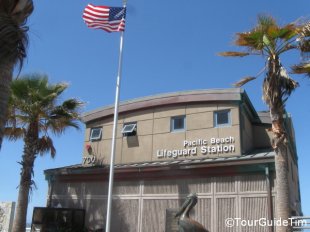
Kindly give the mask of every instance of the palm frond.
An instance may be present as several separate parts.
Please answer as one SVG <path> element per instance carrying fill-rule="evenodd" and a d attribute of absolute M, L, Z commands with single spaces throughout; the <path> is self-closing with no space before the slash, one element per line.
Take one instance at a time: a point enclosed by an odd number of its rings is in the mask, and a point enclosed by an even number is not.
<path fill-rule="evenodd" d="M 258 15 L 258 22 L 256 27 L 250 31 L 245 33 L 237 33 L 237 38 L 234 43 L 238 46 L 247 46 L 250 50 L 254 50 L 263 52 L 267 52 L 269 54 L 275 54 L 277 51 L 282 52 L 293 48 L 292 44 L 293 40 L 298 34 L 297 27 L 293 24 L 289 24 L 282 27 L 278 26 L 275 20 L 270 16 L 262 15 Z"/>
<path fill-rule="evenodd" d="M 263 99 L 266 103 L 267 105 L 275 107 L 279 109 L 284 109 L 285 103 L 294 90 L 299 86 L 298 82 L 291 78 L 287 73 L 287 72 L 284 67 L 280 65 L 279 72 L 267 74 L 264 80 L 263 85 Z"/>
<path fill-rule="evenodd" d="M 255 50 L 260 51 L 262 50 L 264 46 L 263 41 L 263 36 L 264 34 L 260 31 L 250 31 L 252 32 L 241 33 L 237 33 L 236 35 L 237 37 L 234 43 L 238 46 L 243 46 L 247 47 L 251 50 Z"/>
<path fill-rule="evenodd" d="M 310 20 L 305 21 L 303 20 L 299 20 L 299 25 L 298 25 L 296 30 L 298 34 L 298 36 L 296 40 L 298 47 L 299 51 L 300 49 L 302 59 L 307 61 L 310 60 Z"/>
<path fill-rule="evenodd" d="M 256 79 L 256 77 L 253 77 L 249 76 L 244 78 L 243 78 L 237 82 L 233 84 L 233 86 L 238 87 L 240 87 L 251 81 Z"/>
<path fill-rule="evenodd" d="M 291 68 L 293 73 L 298 74 L 307 74 L 310 78 L 310 63 L 300 63 L 300 64 L 292 66 L 292 68 Z"/>
<path fill-rule="evenodd" d="M 280 28 L 278 34 L 278 38 L 282 39 L 286 41 L 287 41 L 296 36 L 298 33 L 296 26 L 293 24 L 289 24 L 287 25 L 283 26 L 285 27 Z"/>
<path fill-rule="evenodd" d="M 72 98 L 70 99 L 69 99 L 63 102 L 62 105 L 63 108 L 70 111 L 75 111 L 80 107 L 84 105 L 84 103 L 76 99 Z"/>
<path fill-rule="evenodd" d="M 74 120 L 71 118 L 62 117 L 62 118 L 53 119 L 49 120 L 46 124 L 47 128 L 52 131 L 52 133 L 56 135 L 60 135 L 64 133 L 67 128 L 72 127 L 76 129 L 79 129 L 79 120 L 77 117 L 76 120 Z"/>
<path fill-rule="evenodd" d="M 280 31 L 281 29 L 276 25 L 271 25 L 271 26 L 267 28 L 265 35 L 269 37 L 272 40 L 277 39 L 279 37 Z"/>
<path fill-rule="evenodd" d="M 27 130 L 28 132 L 31 125 L 38 129 L 35 132 L 39 138 L 35 141 L 36 145 L 32 155 L 35 156 L 38 154 L 43 155 L 47 152 L 49 152 L 53 158 L 57 153 L 52 140 L 48 135 L 49 132 L 59 135 L 63 133 L 69 127 L 79 128 L 80 112 L 80 108 L 84 104 L 76 99 L 69 99 L 58 105 L 59 95 L 66 89 L 68 85 L 64 83 L 53 84 L 49 84 L 47 76 L 39 74 L 24 75 L 20 79 L 13 80 L 11 87 L 11 94 L 9 102 L 9 116 L 7 133 L 13 140 L 27 135 Z M 43 134 L 43 136 L 38 136 Z"/>
<path fill-rule="evenodd" d="M 250 55 L 250 53 L 246 52 L 238 52 L 232 51 L 228 51 L 226 52 L 222 52 L 218 53 L 219 56 L 223 56 L 228 57 L 228 56 L 233 57 L 242 57 Z"/>
<path fill-rule="evenodd" d="M 16 1 L 1 1 L 0 16 L 0 64 L 5 62 L 8 64 L 12 63 L 13 64 L 18 63 L 20 71 L 23 65 L 23 61 L 26 56 L 26 49 L 28 45 L 28 34 L 27 36 L 28 27 L 25 25 L 28 17 L 32 13 L 33 9 L 33 4 L 32 0 L 20 0 Z"/>
<path fill-rule="evenodd" d="M 14 64 L 18 62 L 21 68 L 23 65 L 23 61 L 26 56 L 26 49 L 28 45 L 28 37 L 27 35 L 28 27 L 24 26 L 20 27 L 10 16 L 0 15 L 0 48 L 1 46 L 0 53 L 0 61 L 1 63 L 5 62 Z"/>
<path fill-rule="evenodd" d="M 11 86 L 12 95 L 11 97 L 15 103 L 15 104 L 19 105 L 20 110 L 24 111 L 27 115 L 37 111 L 39 108 L 46 109 L 52 106 L 59 95 L 69 86 L 65 83 L 49 84 L 47 75 L 43 74 L 33 73 L 35 74 L 31 74 L 25 75 L 18 79 L 13 82 Z"/>
<path fill-rule="evenodd" d="M 16 3 L 12 12 L 12 15 L 15 21 L 22 25 L 25 24 L 28 18 L 33 11 L 34 7 L 33 5 L 33 1 L 31 0 L 18 0 L 20 1 L 15 1 Z"/>
<path fill-rule="evenodd" d="M 276 21 L 272 16 L 265 14 L 259 14 L 257 18 L 258 23 L 256 27 L 256 30 L 260 30 L 266 32 L 267 32 L 269 28 L 274 27 L 278 27 Z"/>
<path fill-rule="evenodd" d="M 29 191 L 30 189 L 29 196 L 27 197 L 31 198 L 35 189 L 36 191 L 38 189 L 35 181 L 33 180 L 31 180 L 30 183 L 30 187 Z"/>
<path fill-rule="evenodd" d="M 78 120 L 74 121 L 70 121 L 68 124 L 68 126 L 72 127 L 78 130 L 80 129 L 80 125 Z"/>
<path fill-rule="evenodd" d="M 285 68 L 283 67 L 281 67 L 280 72 L 280 79 L 281 85 L 280 85 L 282 89 L 282 95 L 285 96 L 290 96 L 293 91 L 298 87 L 299 87 L 299 83 L 290 77 L 287 72 Z"/>
<path fill-rule="evenodd" d="M 280 81 L 280 86 L 282 89 L 283 95 L 287 95 L 289 96 L 298 86 L 299 88 L 299 83 L 293 79 L 289 76 L 286 70 L 282 65 L 280 71 L 280 77 L 279 75 Z"/>
<path fill-rule="evenodd" d="M 56 150 L 53 144 L 53 143 L 52 139 L 48 136 L 42 136 L 38 141 L 38 146 L 37 144 L 38 149 L 38 153 L 39 152 L 41 156 L 45 154 L 46 152 L 50 152 L 52 158 L 54 158 L 56 154 Z"/>
<path fill-rule="evenodd" d="M 299 47 L 295 44 L 289 43 L 284 43 L 280 45 L 279 45 L 276 52 L 277 52 L 278 55 L 280 55 L 280 54 L 285 52 L 289 50 L 296 49 Z"/>
<path fill-rule="evenodd" d="M 303 39 L 299 41 L 299 48 L 301 52 L 305 54 L 309 54 L 310 52 L 310 38 L 308 39 Z"/>
<path fill-rule="evenodd" d="M 303 37 L 310 37 L 310 20 L 308 20 L 305 22 L 301 25 L 300 24 L 299 30 L 299 34 Z"/>
<path fill-rule="evenodd" d="M 67 127 L 73 127 L 79 130 L 79 126 L 78 121 L 80 120 L 80 116 L 79 111 L 81 107 L 84 103 L 76 99 L 70 99 L 66 101 L 65 101 L 60 105 L 53 108 L 49 115 L 48 119 L 46 122 L 46 127 L 52 130 L 54 134 L 58 134 L 56 135 L 62 134 Z"/>
<path fill-rule="evenodd" d="M 24 138 L 25 134 L 25 132 L 24 128 L 9 127 L 5 127 L 4 132 L 4 136 L 8 138 L 9 140 L 16 141 L 17 139 L 21 139 Z"/>
<path fill-rule="evenodd" d="M 64 82 L 60 83 L 59 83 L 53 86 L 51 86 L 51 90 L 57 94 L 58 97 L 60 94 L 61 94 L 68 88 L 69 84 Z"/>

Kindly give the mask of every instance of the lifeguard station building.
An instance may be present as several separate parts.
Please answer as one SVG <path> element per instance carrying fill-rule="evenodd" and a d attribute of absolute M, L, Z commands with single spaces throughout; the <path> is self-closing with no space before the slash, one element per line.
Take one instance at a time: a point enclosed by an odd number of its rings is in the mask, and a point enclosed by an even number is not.
<path fill-rule="evenodd" d="M 262 218 L 273 219 L 276 215 L 275 206 L 277 194 L 275 188 L 276 175 L 274 161 L 275 154 L 270 145 L 270 132 L 271 122 L 268 112 L 256 112 L 245 91 L 234 87 L 234 89 L 202 90 L 164 94 L 125 101 L 120 104 L 116 149 L 112 217 L 111 232 L 169 232 L 176 231 L 176 221 L 174 214 L 189 193 L 197 192 L 198 202 L 192 213 L 192 217 L 213 232 L 238 231 L 251 231 L 237 226 L 230 227 L 224 224 L 226 218 L 257 219 Z M 58 206 L 85 209 L 85 227 L 92 229 L 104 228 L 105 224 L 111 142 L 113 122 L 113 106 L 107 106 L 84 114 L 83 120 L 86 126 L 83 156 L 80 164 L 46 170 L 45 174 L 49 182 L 48 204 L 53 207 Z M 292 215 L 301 215 L 297 157 L 293 125 L 290 116 L 286 115 L 285 125 L 289 133 L 289 167 L 290 203 Z M 254 231 L 272 231 L 272 228 L 262 227 Z"/>

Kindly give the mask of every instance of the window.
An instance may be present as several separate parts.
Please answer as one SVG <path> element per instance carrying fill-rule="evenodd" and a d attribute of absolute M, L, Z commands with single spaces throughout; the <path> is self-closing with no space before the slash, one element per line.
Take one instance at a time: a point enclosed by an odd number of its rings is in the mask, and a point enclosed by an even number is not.
<path fill-rule="evenodd" d="M 91 128 L 90 137 L 90 141 L 99 140 L 101 139 L 102 129 L 103 128 Z"/>
<path fill-rule="evenodd" d="M 130 123 L 124 124 L 122 131 L 123 136 L 132 136 L 136 135 L 137 128 L 137 124 L 135 121 L 134 123 Z"/>
<path fill-rule="evenodd" d="M 222 111 L 218 111 L 214 112 L 214 125 L 215 127 L 230 126 L 231 124 L 230 110 L 220 110 Z"/>
<path fill-rule="evenodd" d="M 173 117 L 171 119 L 171 131 L 175 132 L 180 131 L 184 131 L 186 126 L 185 119 L 186 118 L 183 114 L 183 116 L 179 116 Z"/>

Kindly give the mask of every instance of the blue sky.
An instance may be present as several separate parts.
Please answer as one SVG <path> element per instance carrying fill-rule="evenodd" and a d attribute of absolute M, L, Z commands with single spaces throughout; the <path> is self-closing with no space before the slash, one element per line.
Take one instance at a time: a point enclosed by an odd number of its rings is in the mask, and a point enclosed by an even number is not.
<path fill-rule="evenodd" d="M 253 1 L 243 0 L 228 1 L 220 0 L 196 0 L 192 1 L 180 0 L 162 1 L 128 0 L 126 33 L 124 39 L 123 78 L 120 99 L 124 100 L 161 93 L 188 90 L 219 88 L 230 88 L 232 84 L 244 76 L 257 74 L 264 65 L 263 57 L 229 58 L 218 57 L 215 53 L 234 49 L 233 43 L 234 33 L 246 31 L 255 25 L 257 14 L 264 13 L 273 15 L 281 25 L 293 21 L 302 16 L 309 17 L 309 0 L 284 1 L 257 0 Z M 107 33 L 103 31 L 88 29 L 82 19 L 82 12 L 87 4 L 118 6 L 122 5 L 121 1 L 111 0 L 103 1 L 95 0 L 89 1 L 65 0 L 34 1 L 35 9 L 28 23 L 30 27 L 29 35 L 30 41 L 27 60 L 21 74 L 36 72 L 48 74 L 52 83 L 66 81 L 71 85 L 62 98 L 76 97 L 86 102 L 85 112 L 103 106 L 113 104 L 114 98 L 119 46 L 119 33 Z M 297 142 L 303 214 L 310 216 L 310 192 L 308 176 L 310 176 L 309 137 L 308 132 L 310 128 L 310 105 L 305 102 L 309 98 L 310 80 L 302 76 L 295 76 L 301 85 L 287 102 L 287 109 L 293 116 Z M 34 180 L 39 188 L 33 192 L 29 206 L 28 221 L 31 222 L 32 206 L 46 206 L 47 183 L 44 179 L 43 170 L 63 166 L 81 163 L 84 133 L 84 125 L 80 124 L 82 128 L 78 131 L 71 129 L 62 137 L 54 139 L 57 154 L 55 160 L 47 156 L 36 159 Z M 17 163 L 21 157 L 23 146 L 22 141 L 12 142 L 5 141 L 0 154 L 0 201 L 16 201 L 20 169 Z M 244 87 L 257 110 L 266 110 L 265 106 L 261 99 L 261 78 Z M 281 59 L 284 64 L 292 64 L 299 61 L 298 55 L 293 52 Z"/>

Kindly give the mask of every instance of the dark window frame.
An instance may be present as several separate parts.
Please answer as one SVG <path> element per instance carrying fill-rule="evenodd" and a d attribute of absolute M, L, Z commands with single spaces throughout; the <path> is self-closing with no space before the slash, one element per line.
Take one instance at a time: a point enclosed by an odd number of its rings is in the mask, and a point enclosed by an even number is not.
<path fill-rule="evenodd" d="M 137 133 L 137 122 L 131 122 L 127 123 L 124 123 L 123 126 L 121 133 L 122 133 L 124 137 L 131 136 L 135 136 Z M 128 126 L 130 126 L 133 125 L 133 128 L 130 130 L 126 131 L 125 128 Z"/>
<path fill-rule="evenodd" d="M 222 110 L 214 111 L 214 127 L 228 127 L 232 125 L 231 112 L 231 110 L 229 109 L 226 109 Z M 227 119 L 228 121 L 224 123 L 220 123 L 217 121 L 219 121 L 218 119 L 220 114 L 222 114 L 225 113 L 227 114 Z"/>
<path fill-rule="evenodd" d="M 90 141 L 94 141 L 101 140 L 102 134 L 102 128 L 100 127 L 93 127 L 95 128 L 91 128 L 90 135 L 89 141 L 90 139 Z M 94 131 L 97 131 L 95 130 L 100 130 L 99 133 L 100 134 L 94 137 L 93 135 Z"/>
<path fill-rule="evenodd" d="M 178 115 L 180 116 L 175 116 L 171 117 L 170 124 L 171 124 L 170 127 L 170 131 L 173 132 L 182 132 L 186 130 L 186 115 Z M 183 127 L 181 128 L 176 128 L 175 126 L 176 120 L 183 120 Z"/>

